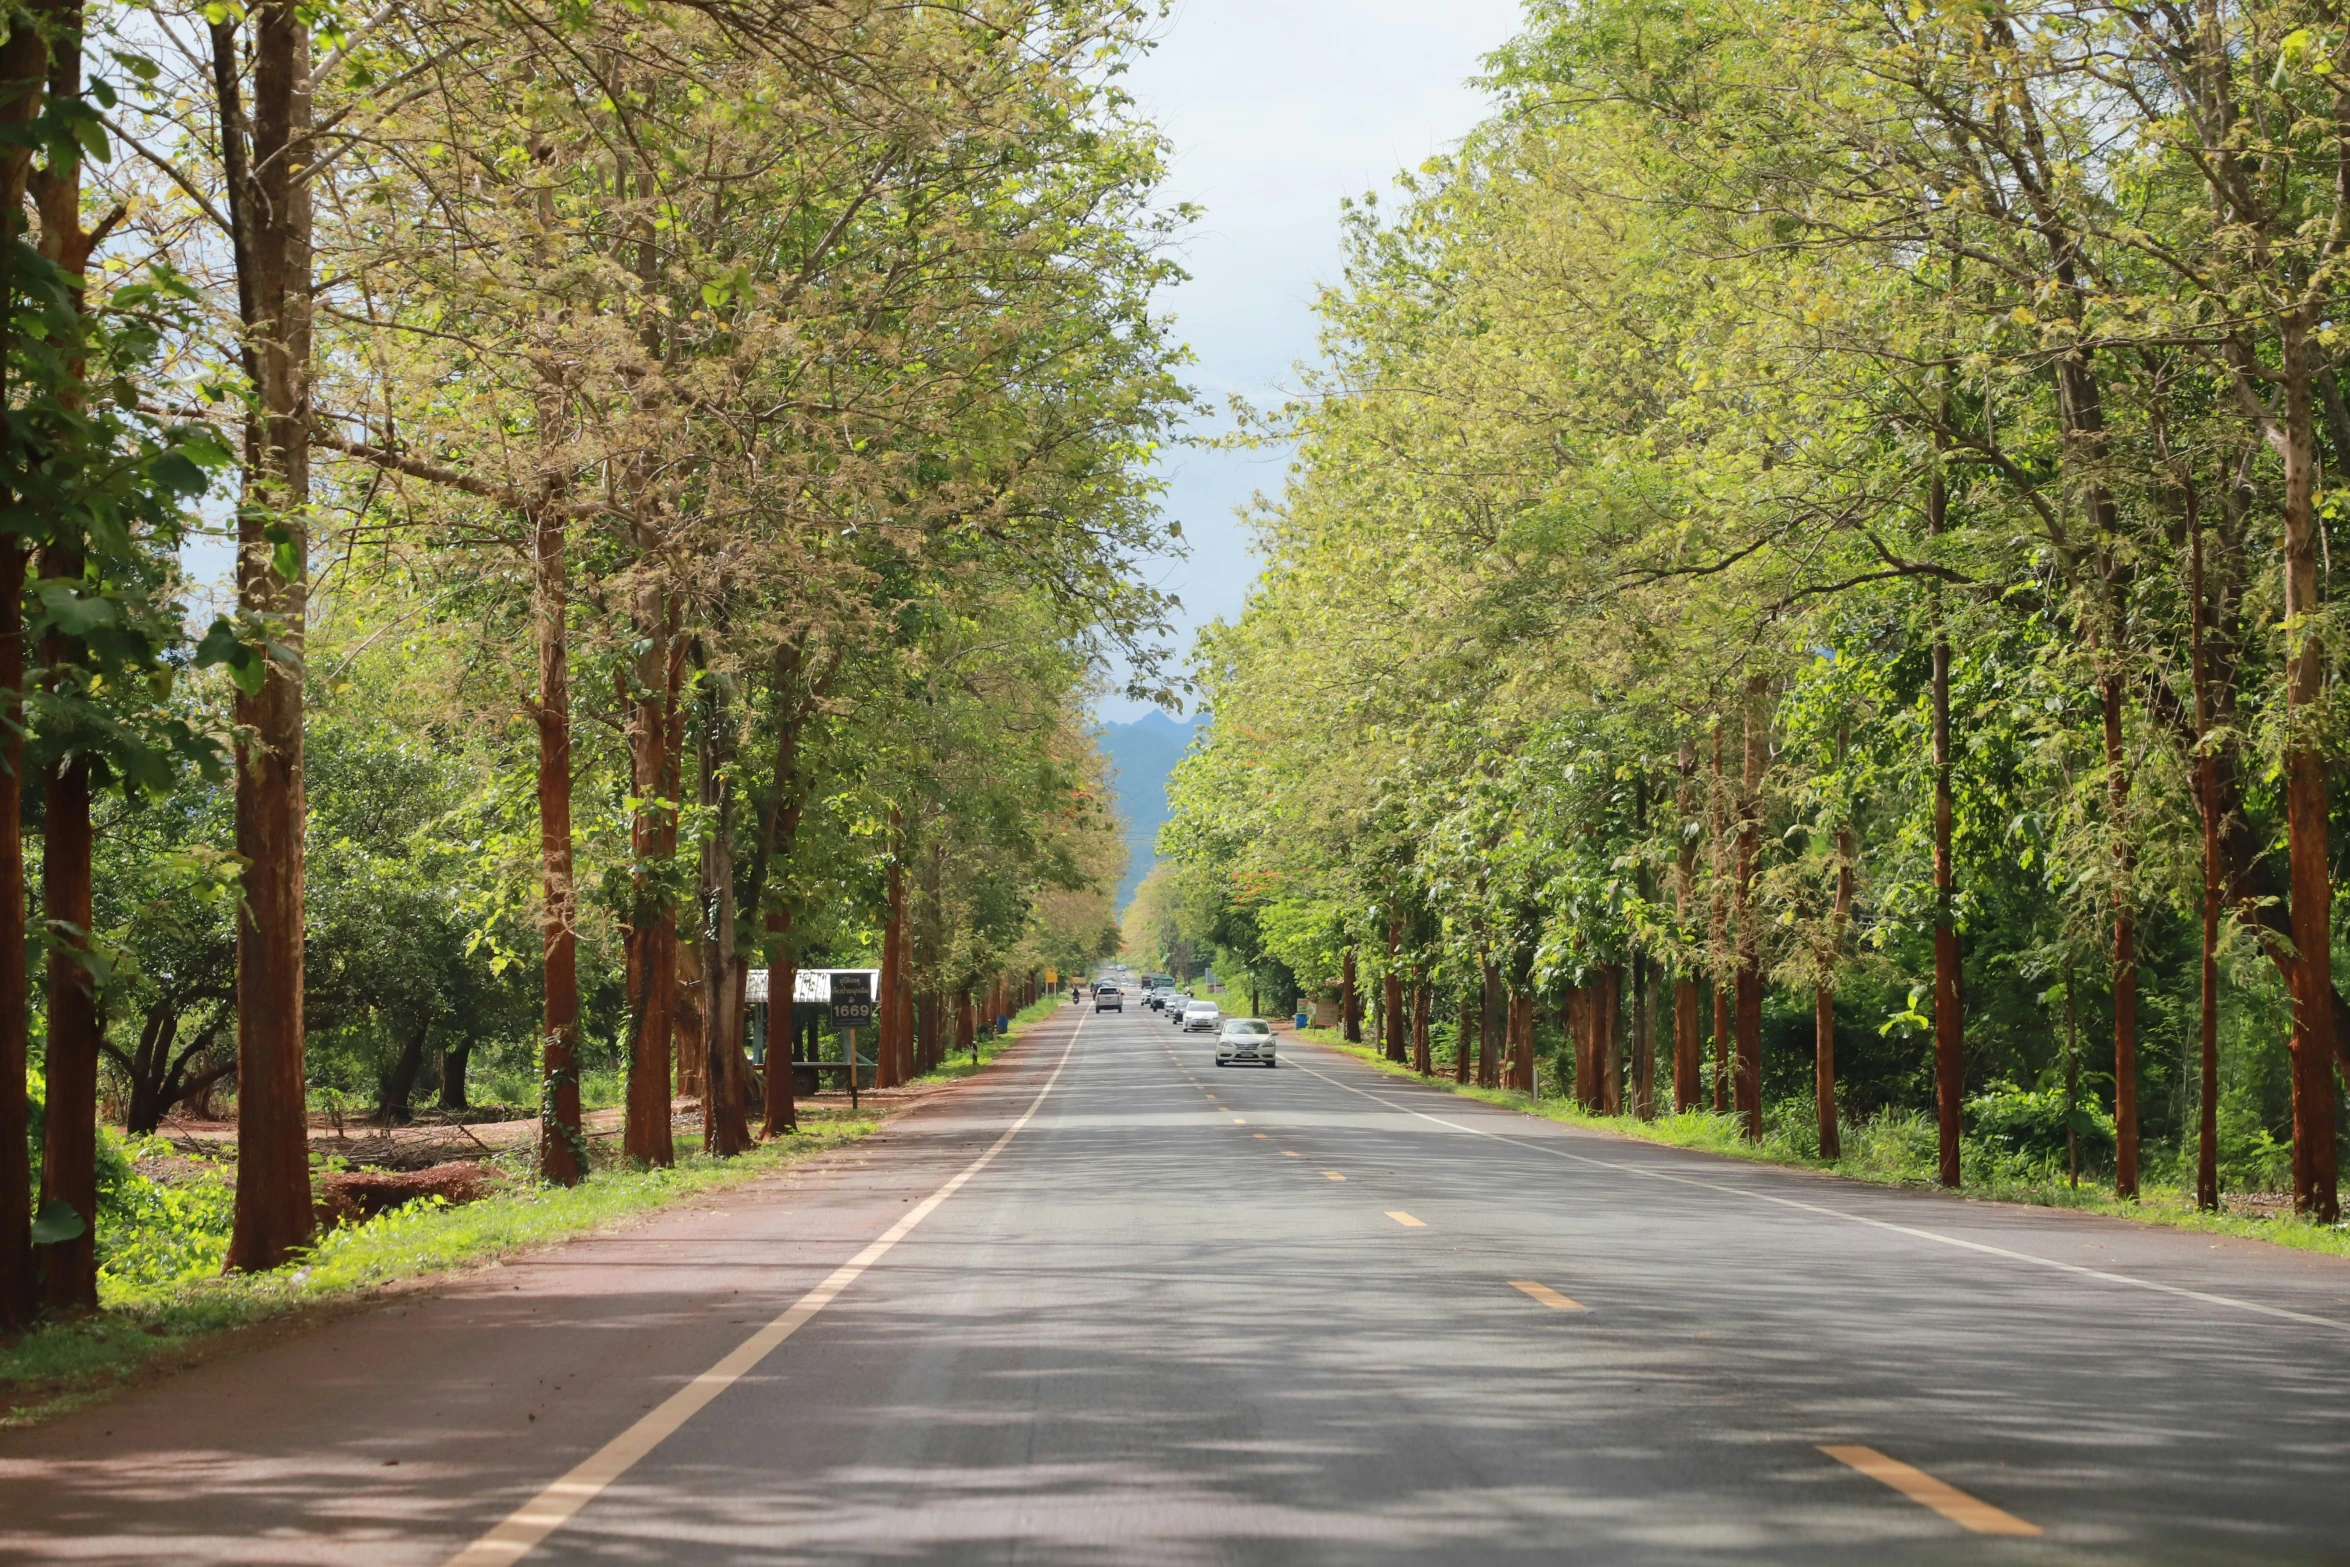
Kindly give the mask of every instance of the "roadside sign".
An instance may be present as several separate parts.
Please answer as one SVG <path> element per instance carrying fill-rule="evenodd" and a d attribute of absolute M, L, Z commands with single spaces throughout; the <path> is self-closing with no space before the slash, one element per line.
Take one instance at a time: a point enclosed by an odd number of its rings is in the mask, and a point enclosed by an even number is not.
<path fill-rule="evenodd" d="M 831 976 L 829 1008 L 831 1025 L 836 1029 L 849 1029 L 867 1026 L 873 1021 L 874 1005 L 870 975 L 862 971 L 835 971 Z"/>

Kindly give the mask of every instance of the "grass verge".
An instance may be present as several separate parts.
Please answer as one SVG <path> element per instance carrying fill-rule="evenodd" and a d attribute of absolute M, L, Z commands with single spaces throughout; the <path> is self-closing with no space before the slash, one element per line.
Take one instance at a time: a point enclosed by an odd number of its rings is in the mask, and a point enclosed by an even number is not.
<path fill-rule="evenodd" d="M 1931 1146 L 1922 1149 L 1911 1139 L 1867 1125 L 1847 1127 L 1845 1158 L 1824 1160 L 1772 1141 L 1750 1142 L 1734 1117 L 1703 1112 L 1663 1115 L 1653 1120 L 1590 1114 L 1568 1097 L 1461 1085 L 1445 1075 L 1424 1079 L 1408 1065 L 1390 1062 L 1375 1048 L 1347 1044 L 1337 1029 L 1305 1029 L 1298 1036 L 1362 1061 L 1386 1074 L 1545 1119 L 1755 1163 L 1810 1170 L 1866 1183 L 1937 1190 Z M 1958 1196 L 2066 1209 L 2205 1233 L 2233 1236 L 2336 1256 L 2350 1256 L 2350 1224 L 2325 1226 L 2283 1216 L 2204 1212 L 2194 1206 L 2191 1190 L 2148 1183 L 2137 1201 L 2120 1200 L 2098 1186 L 2074 1187 L 2061 1178 L 2003 1178 L 1995 1168 L 1990 1180 L 1968 1174 L 1964 1160 Z"/>
<path fill-rule="evenodd" d="M 1012 1017 L 1009 1029 L 1003 1033 L 978 1040 L 974 1051 L 948 1055 L 938 1066 L 913 1081 L 919 1082 L 943 1082 L 968 1077 L 981 1070 L 1012 1045 L 1031 1026 L 1050 1017 L 1068 1004 L 1058 995 L 1050 995 L 1030 1004 Z"/>
<path fill-rule="evenodd" d="M 754 1181 L 819 1153 L 860 1139 L 881 1124 L 876 1113 L 802 1107 L 800 1134 L 725 1161 L 685 1151 L 673 1169 L 600 1168 L 576 1188 L 544 1187 L 529 1178 L 529 1148 L 497 1160 L 509 1180 L 489 1197 L 464 1206 L 416 1203 L 330 1234 L 297 1263 L 265 1274 L 212 1276 L 110 1292 L 105 1311 L 91 1318 L 47 1324 L 11 1342 L 0 1340 L 0 1429 L 23 1427 L 99 1399 L 152 1371 L 191 1365 L 244 1330 L 297 1314 L 349 1309 L 392 1287 L 486 1262 L 676 1203 L 695 1194 Z"/>

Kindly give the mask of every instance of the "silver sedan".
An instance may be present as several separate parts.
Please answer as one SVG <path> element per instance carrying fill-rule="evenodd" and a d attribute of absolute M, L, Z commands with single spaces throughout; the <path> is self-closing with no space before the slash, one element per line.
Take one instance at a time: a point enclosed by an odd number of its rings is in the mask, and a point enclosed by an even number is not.
<path fill-rule="evenodd" d="M 1235 1063 L 1262 1064 L 1269 1068 L 1276 1067 L 1275 1042 L 1269 1023 L 1256 1019 L 1230 1019 L 1221 1025 L 1216 1044 L 1216 1065 L 1222 1067 Z"/>

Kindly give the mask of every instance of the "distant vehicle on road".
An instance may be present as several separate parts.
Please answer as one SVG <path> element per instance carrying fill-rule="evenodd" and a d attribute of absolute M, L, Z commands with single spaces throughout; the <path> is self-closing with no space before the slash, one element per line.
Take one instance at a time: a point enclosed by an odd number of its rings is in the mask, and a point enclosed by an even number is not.
<path fill-rule="evenodd" d="M 1162 1010 L 1168 1021 L 1180 1027 L 1185 1009 L 1194 999 L 1183 993 L 1162 998 Z"/>
<path fill-rule="evenodd" d="M 1235 1019 L 1224 1020 L 1219 1031 L 1216 1047 L 1216 1064 L 1219 1068 L 1238 1062 L 1254 1064 L 1260 1062 L 1268 1068 L 1276 1067 L 1275 1040 L 1269 1025 L 1261 1019 Z"/>
<path fill-rule="evenodd" d="M 1095 987 L 1095 1009 L 1097 1013 L 1110 1010 L 1123 1011 L 1123 994 L 1117 985 L 1103 982 Z"/>
<path fill-rule="evenodd" d="M 1181 1027 L 1183 1032 L 1216 1032 L 1223 1020 L 1220 1010 L 1214 1003 L 1194 1000 L 1186 1006 L 1183 1013 Z"/>

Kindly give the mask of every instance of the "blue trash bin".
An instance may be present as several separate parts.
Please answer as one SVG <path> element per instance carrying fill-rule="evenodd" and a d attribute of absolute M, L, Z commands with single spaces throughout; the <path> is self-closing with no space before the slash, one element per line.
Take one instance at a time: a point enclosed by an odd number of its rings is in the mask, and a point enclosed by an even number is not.
<path fill-rule="evenodd" d="M 1302 1031 L 1308 1023 L 1308 1016 L 1306 1012 L 1300 1011 L 1294 1015 L 1294 1026 Z"/>

